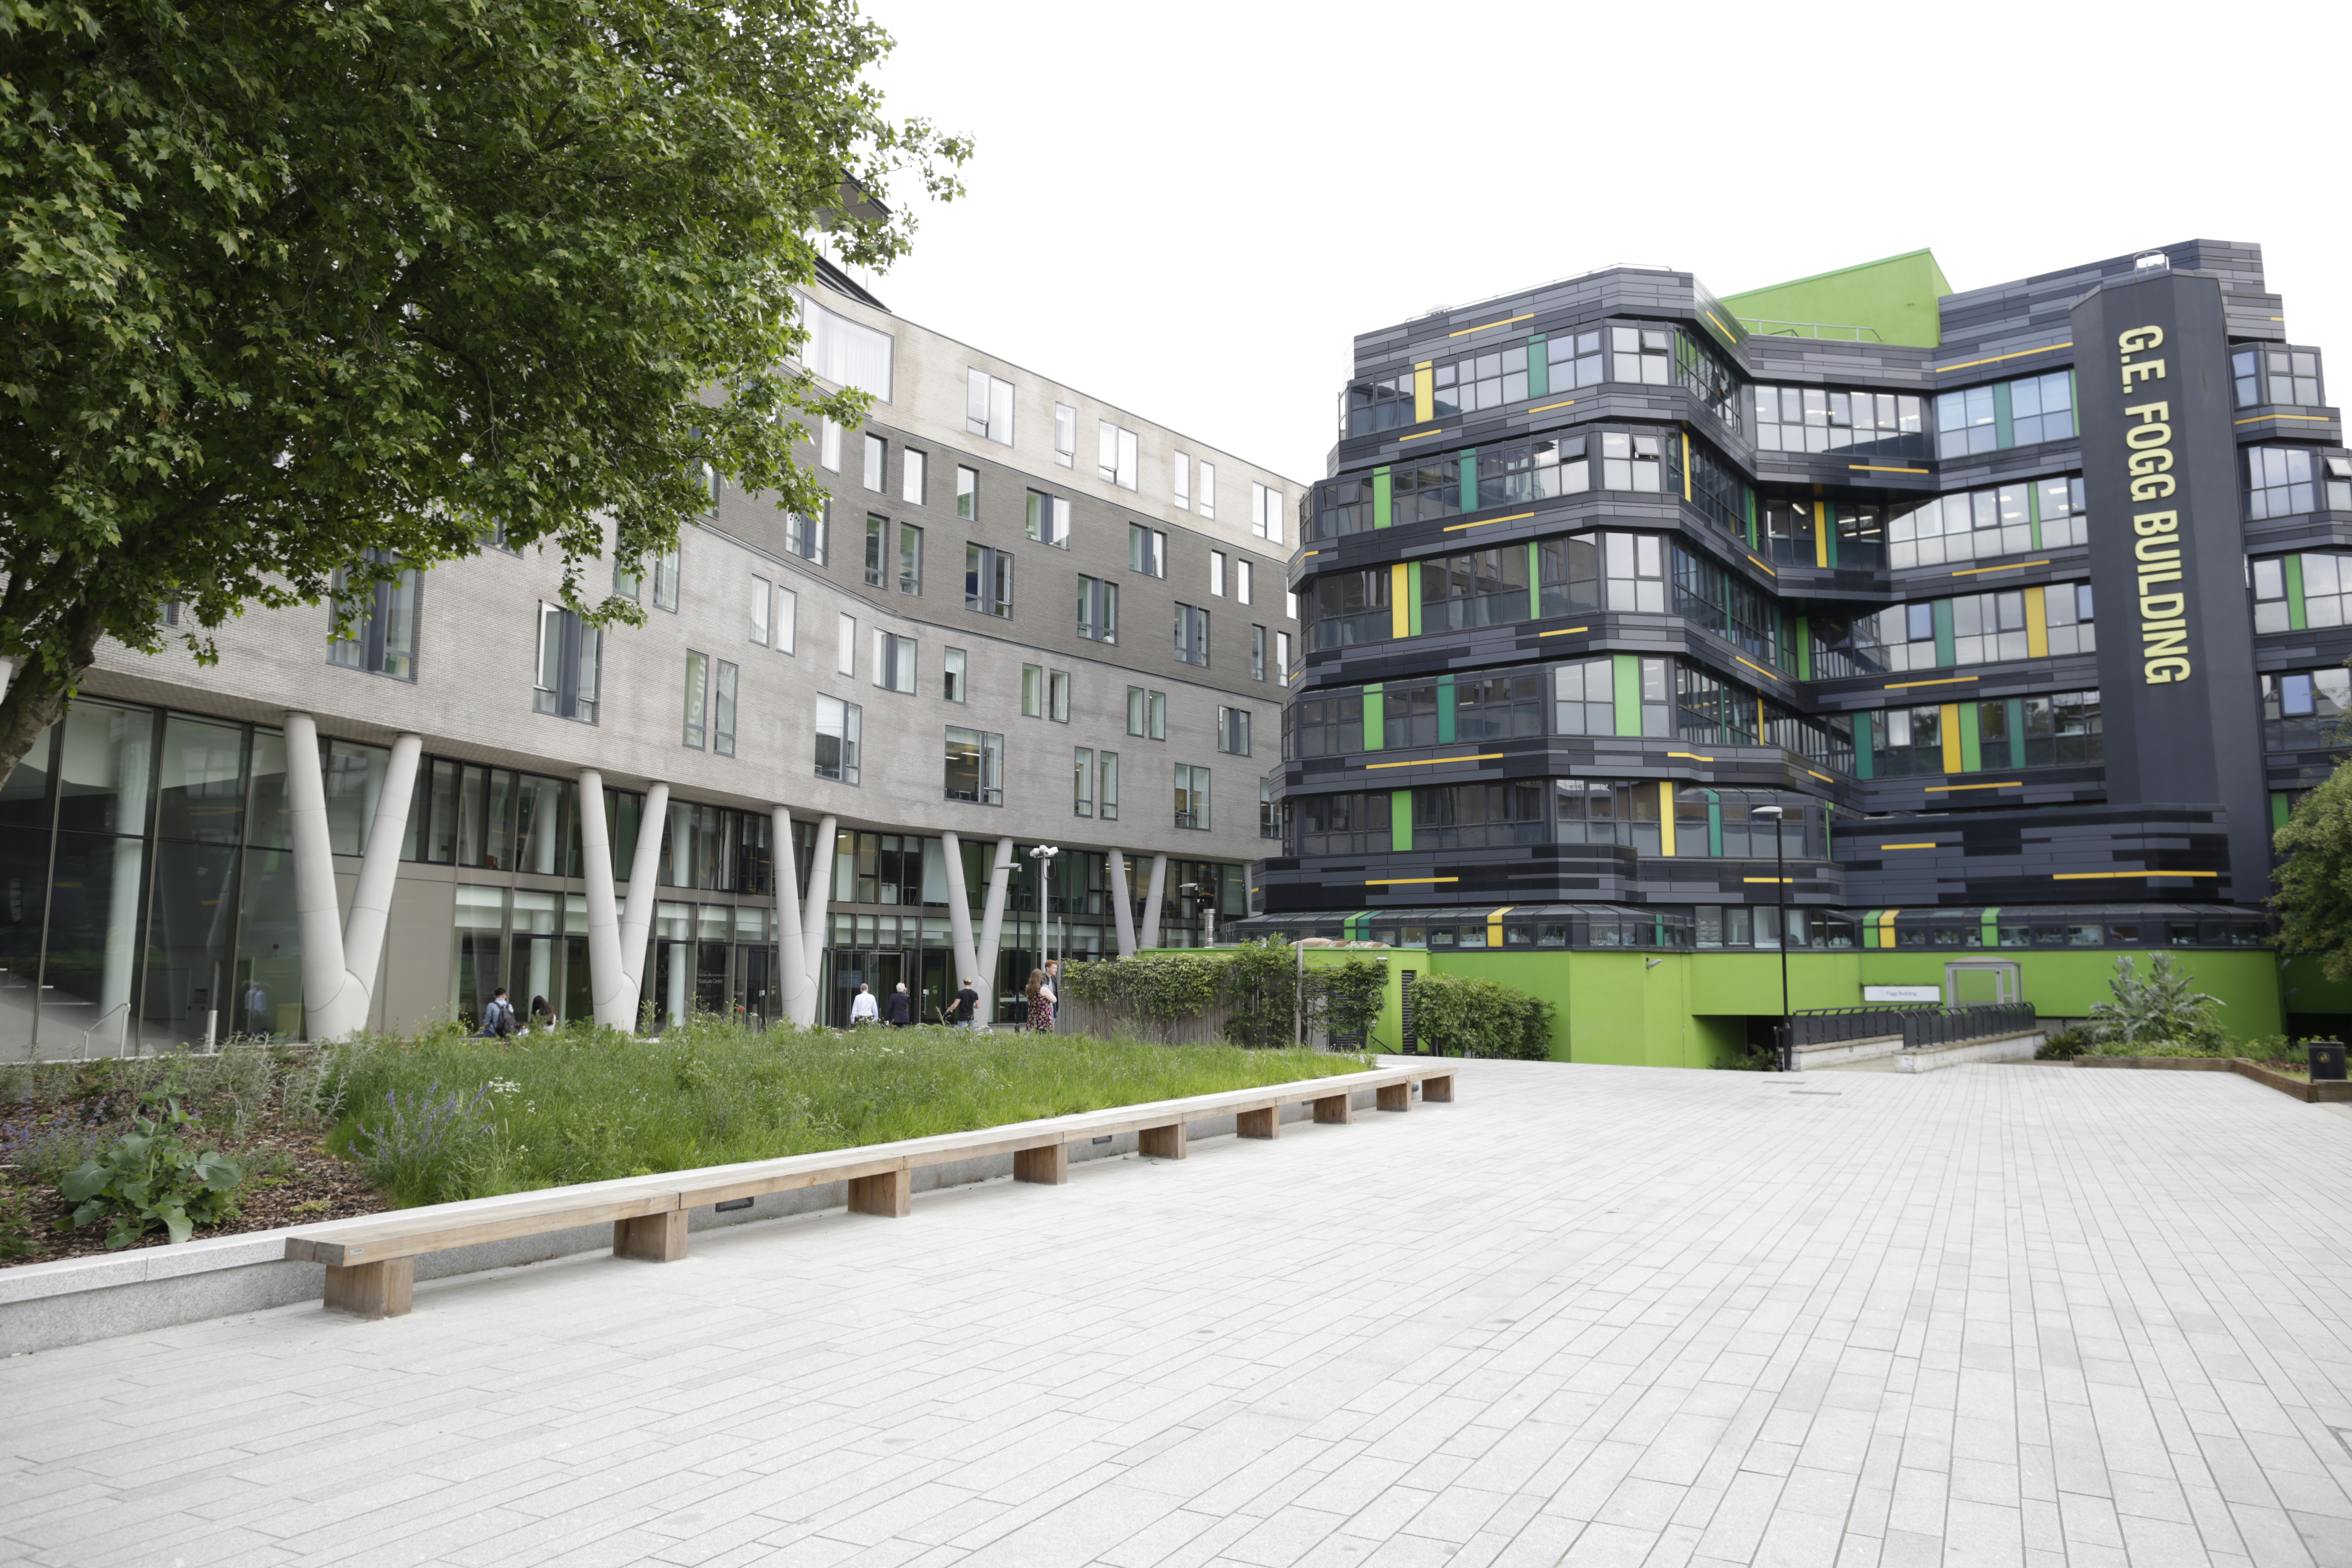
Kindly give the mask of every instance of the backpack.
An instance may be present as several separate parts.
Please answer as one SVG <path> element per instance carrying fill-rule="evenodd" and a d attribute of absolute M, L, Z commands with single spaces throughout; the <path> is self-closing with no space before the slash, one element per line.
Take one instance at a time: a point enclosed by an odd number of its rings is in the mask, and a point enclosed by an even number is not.
<path fill-rule="evenodd" d="M 496 1037 L 503 1038 L 512 1037 L 516 1031 L 516 1014 L 511 1001 L 501 1001 L 497 1004 L 498 1017 L 495 1028 Z"/>

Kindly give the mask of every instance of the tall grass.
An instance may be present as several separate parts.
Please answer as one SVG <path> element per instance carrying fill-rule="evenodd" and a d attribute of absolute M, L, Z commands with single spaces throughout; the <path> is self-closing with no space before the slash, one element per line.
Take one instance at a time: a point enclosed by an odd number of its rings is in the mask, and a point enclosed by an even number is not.
<path fill-rule="evenodd" d="M 832 1033 L 777 1027 L 757 1034 L 722 1020 L 698 1019 L 655 1040 L 583 1027 L 496 1041 L 444 1031 L 345 1048 L 348 1090 L 336 1143 L 362 1160 L 397 1203 L 425 1204 L 925 1136 L 1128 1104 L 1363 1070 L 1370 1059 L 1348 1055 L 920 1028 Z M 454 1101 L 472 1108 L 459 1125 L 431 1124 L 431 1148 L 423 1147 L 416 1107 Z"/>

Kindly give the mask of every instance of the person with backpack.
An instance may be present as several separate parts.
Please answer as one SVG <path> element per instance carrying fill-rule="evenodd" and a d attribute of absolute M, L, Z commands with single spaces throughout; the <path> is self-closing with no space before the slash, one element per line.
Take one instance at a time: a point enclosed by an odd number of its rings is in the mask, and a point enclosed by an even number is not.
<path fill-rule="evenodd" d="M 516 1034 L 518 1024 L 516 1011 L 509 1000 L 506 988 L 501 986 L 495 989 L 484 1010 L 478 1033 L 480 1037 L 511 1037 Z"/>
<path fill-rule="evenodd" d="M 900 982 L 887 1001 L 887 1024 L 893 1028 L 906 1028 L 910 1024 L 912 1004 L 908 986 Z"/>

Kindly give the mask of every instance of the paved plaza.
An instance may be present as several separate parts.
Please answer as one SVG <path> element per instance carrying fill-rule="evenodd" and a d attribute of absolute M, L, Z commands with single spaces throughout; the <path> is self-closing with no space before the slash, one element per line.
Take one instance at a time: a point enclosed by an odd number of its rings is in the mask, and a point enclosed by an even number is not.
<path fill-rule="evenodd" d="M 2352 1568 L 2352 1120 L 2231 1076 L 1979 1065 L 1927 1075 L 1769 1075 L 1474 1062 L 1456 1104 L 1197 1144 L 1187 1161 L 1078 1164 L 1065 1188 L 992 1184 L 920 1195 L 903 1221 L 827 1214 L 696 1235 L 688 1260 L 666 1266 L 591 1258 L 421 1285 L 411 1318 L 364 1323 L 303 1306 L 0 1362 L 0 1561 L 48 1564 L 625 1563 L 823 1565 L 1574 1564 L 1612 1568 L 2318 1564 Z"/>

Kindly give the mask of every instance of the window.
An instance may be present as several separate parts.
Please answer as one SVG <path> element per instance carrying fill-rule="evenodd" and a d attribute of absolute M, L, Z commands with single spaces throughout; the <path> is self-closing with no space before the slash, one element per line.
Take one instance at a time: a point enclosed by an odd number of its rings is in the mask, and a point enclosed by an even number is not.
<path fill-rule="evenodd" d="M 1092 748 L 1077 747 L 1074 749 L 1073 783 L 1073 797 L 1074 816 L 1091 817 L 1094 814 L 1095 759 Z"/>
<path fill-rule="evenodd" d="M 1224 552 L 1213 550 L 1210 553 L 1209 591 L 1213 596 L 1224 596 L 1226 593 L 1227 569 L 1227 557 Z"/>
<path fill-rule="evenodd" d="M 1139 439 L 1137 434 L 1108 421 L 1098 421 L 1098 479 L 1131 490 L 1139 489 Z"/>
<path fill-rule="evenodd" d="M 1366 570 L 1327 574 L 1315 578 L 1306 608 L 1309 613 L 1305 634 L 1312 648 L 1328 649 L 1389 640 L 1395 635 L 1391 600 L 1391 573 L 1383 567 Z"/>
<path fill-rule="evenodd" d="M 1055 406 L 1055 433 L 1054 454 L 1055 462 L 1066 468 L 1074 467 L 1076 442 L 1076 411 L 1073 406 L 1057 403 Z"/>
<path fill-rule="evenodd" d="M 1555 668 L 1555 730 L 1562 735 L 1612 735 L 1615 733 L 1613 660 L 1608 657 L 1564 663 Z"/>
<path fill-rule="evenodd" d="M 967 432 L 1008 447 L 1013 445 L 1013 384 L 975 368 L 968 370 L 967 395 Z"/>
<path fill-rule="evenodd" d="M 959 466 L 956 471 L 956 514 L 959 519 L 970 521 L 977 519 L 978 472 L 970 467 Z"/>
<path fill-rule="evenodd" d="M 1251 713 L 1249 710 L 1220 706 L 1218 710 L 1218 749 L 1220 752 L 1246 756 L 1250 754 Z"/>
<path fill-rule="evenodd" d="M 540 632 L 533 711 L 592 723 L 596 723 L 601 658 L 601 628 L 586 625 L 572 611 L 542 602 L 540 607 Z"/>
<path fill-rule="evenodd" d="M 1055 670 L 1049 672 L 1047 679 L 1048 716 L 1054 722 L 1068 723 L 1071 716 L 1072 676 L 1068 671 Z"/>
<path fill-rule="evenodd" d="M 2092 584 L 2084 583 L 2049 584 L 2043 591 L 2048 650 L 2052 656 L 2095 652 L 2095 634 Z"/>
<path fill-rule="evenodd" d="M 1616 612 L 1665 614 L 1667 550 L 1658 535 L 1612 531 L 1538 541 L 1539 613 L 1547 617 L 1601 607 Z"/>
<path fill-rule="evenodd" d="M 1210 615 L 1207 610 L 1179 603 L 1174 607 L 1173 634 L 1174 655 L 1179 661 L 1205 668 L 1210 664 L 1209 650 Z"/>
<path fill-rule="evenodd" d="M 2009 766 L 2077 765 L 2104 762 L 2100 694 L 2094 690 L 2022 698 L 2023 735 L 2011 738 Z M 1979 706 L 1980 731 L 1989 730 L 2000 705 L 1989 702 Z M 1985 734 L 1979 744 L 1990 750 L 1992 736 Z M 1999 765 L 1994 758 L 1986 757 L 1986 765 Z"/>
<path fill-rule="evenodd" d="M 1261 838 L 1277 840 L 1283 837 L 1279 816 L 1279 807 L 1274 797 L 1274 779 L 1270 776 L 1261 776 L 1259 796 L 1259 828 Z"/>
<path fill-rule="evenodd" d="M 1207 831 L 1210 827 L 1210 769 L 1184 764 L 1174 764 L 1174 826 Z"/>
<path fill-rule="evenodd" d="M 1013 614 L 1013 559 L 1010 552 L 973 544 L 967 544 L 965 595 L 967 610 L 1008 618 Z"/>
<path fill-rule="evenodd" d="M 2029 639 L 2025 627 L 2025 604 L 2022 590 L 1954 597 L 1952 604 L 1956 663 L 1964 665 L 2028 658 Z"/>
<path fill-rule="evenodd" d="M 1413 371 L 1407 370 L 1388 377 L 1351 382 L 1340 397 L 1340 435 L 1342 438 L 1405 427 L 1416 423 L 1415 379 Z"/>
<path fill-rule="evenodd" d="M 1252 535 L 1279 544 L 1284 539 L 1284 498 L 1280 489 L 1252 481 Z"/>
<path fill-rule="evenodd" d="M 839 674 L 854 676 L 856 637 L 856 622 L 854 616 L 843 613 L 837 618 L 836 669 Z"/>
<path fill-rule="evenodd" d="M 1301 759 L 1329 755 L 1340 755 L 1363 751 L 1363 694 L 1360 689 L 1318 696 L 1302 697 L 1286 711 L 1290 740 L 1286 754 Z"/>
<path fill-rule="evenodd" d="M 1888 709 L 1873 723 L 1874 773 L 1880 777 L 1899 777 L 1944 773 L 1944 743 L 1941 731 L 1942 710 L 1938 705 Z"/>
<path fill-rule="evenodd" d="M 2249 521 L 2291 516 L 2318 510 L 2312 454 L 2303 449 L 2257 447 L 2247 448 L 2248 493 L 2247 514 Z"/>
<path fill-rule="evenodd" d="M 1420 564 L 1424 631 L 1434 632 L 1507 624 L 1529 618 L 1530 607 L 1527 580 L 1528 551 L 1522 543 L 1425 561 Z M 1654 535 L 1628 536 L 1657 544 Z"/>
<path fill-rule="evenodd" d="M 802 326 L 808 334 L 803 363 L 811 372 L 837 384 L 863 389 L 887 404 L 892 397 L 892 338 L 887 333 L 869 328 L 834 312 L 805 295 L 802 297 Z"/>
<path fill-rule="evenodd" d="M 1129 735 L 1158 740 L 1166 739 L 1166 698 L 1165 693 L 1130 686 L 1127 690 L 1127 731 Z"/>
<path fill-rule="evenodd" d="M 634 601 L 639 600 L 642 593 L 642 575 L 616 556 L 614 571 L 614 593 Z"/>
<path fill-rule="evenodd" d="M 1603 489 L 1655 493 L 1662 491 L 1661 437 L 1610 432 L 1602 435 Z"/>
<path fill-rule="evenodd" d="M 1613 327 L 1610 330 L 1612 380 L 1655 385 L 1670 385 L 1672 379 L 1671 352 L 1673 333 L 1661 330 Z"/>
<path fill-rule="evenodd" d="M 2035 548 L 2053 548 L 2087 543 L 2086 513 L 2083 478 L 2078 475 L 2037 481 L 2034 487 L 2034 505 L 2039 542 Z"/>
<path fill-rule="evenodd" d="M 814 703 L 814 762 L 816 776 L 852 784 L 860 784 L 859 754 L 862 707 L 820 694 Z"/>
<path fill-rule="evenodd" d="M 2293 630 L 2290 607 L 2285 583 L 2285 556 L 2253 560 L 2250 565 L 2250 580 L 2254 601 L 2254 630 L 2259 634 Z"/>
<path fill-rule="evenodd" d="M 1070 500 L 1032 489 L 1027 492 L 1026 530 L 1029 540 L 1065 549 L 1070 547 Z"/>
<path fill-rule="evenodd" d="M 2245 349 L 2232 353 L 2234 400 L 2239 407 L 2253 406 L 2261 402 L 2259 374 L 2260 352 L 2253 349 Z"/>
<path fill-rule="evenodd" d="M 967 701 L 966 651 L 958 647 L 944 647 L 942 657 L 942 698 L 952 703 L 961 704 Z"/>
<path fill-rule="evenodd" d="M 676 547 L 656 556 L 654 565 L 654 586 L 653 602 L 656 608 L 674 612 L 678 608 L 681 565 L 679 550 Z"/>
<path fill-rule="evenodd" d="M 1257 681 L 1265 680 L 1267 646 L 1266 628 L 1262 626 L 1253 625 L 1252 629 L 1251 678 Z"/>
<path fill-rule="evenodd" d="M 1164 531 L 1150 529 L 1139 524 L 1129 523 L 1129 569 L 1139 574 L 1164 578 L 1166 574 L 1166 536 Z"/>
<path fill-rule="evenodd" d="M 689 650 L 686 658 L 686 678 L 682 744 L 700 750 L 705 744 L 708 694 L 708 659 L 706 655 Z"/>
<path fill-rule="evenodd" d="M 1174 505 L 1181 510 L 1190 510 L 1191 499 L 1191 461 L 1186 454 L 1178 451 L 1173 458 L 1172 500 Z"/>
<path fill-rule="evenodd" d="M 750 641 L 765 647 L 770 640 L 771 608 L 773 585 L 766 579 L 755 576 L 751 579 L 748 626 Z"/>
<path fill-rule="evenodd" d="M 2338 732 L 2345 716 L 2352 710 L 2352 671 L 2340 667 L 2259 678 L 2265 749 L 2272 751 L 2317 751 L 2332 749 L 2340 743 Z"/>
<path fill-rule="evenodd" d="M 918 649 L 916 639 L 877 630 L 873 634 L 874 652 L 873 683 L 877 687 L 907 694 L 915 694 Z"/>
<path fill-rule="evenodd" d="M 1455 678 L 1455 739 L 1462 742 L 1483 742 L 1542 735 L 1546 729 L 1542 676 L 1533 673 L 1480 678 L 1466 676 Z"/>
<path fill-rule="evenodd" d="M 1118 587 L 1115 583 L 1082 574 L 1078 577 L 1077 634 L 1080 637 L 1110 645 L 1117 643 Z"/>
<path fill-rule="evenodd" d="M 844 431 L 842 426 L 830 419 L 821 419 L 819 424 L 818 459 L 820 466 L 829 471 L 839 473 L 841 467 L 841 452 Z"/>
<path fill-rule="evenodd" d="M 881 437 L 869 433 L 864 437 L 863 481 L 866 489 L 877 492 L 887 492 L 887 442 Z"/>
<path fill-rule="evenodd" d="M 912 448 L 902 448 L 901 464 L 902 474 L 901 497 L 906 503 L 912 505 L 925 504 L 927 486 L 927 454 Z"/>
<path fill-rule="evenodd" d="M 1038 718 L 1044 715 L 1045 691 L 1045 671 L 1042 666 L 1024 664 L 1022 668 L 1021 694 L 1021 710 L 1024 717 Z"/>
<path fill-rule="evenodd" d="M 2352 624 L 2352 555 L 2338 552 L 2306 552 L 2295 556 L 2253 560 L 2251 573 L 2255 600 L 2255 631 L 2262 633 L 2334 627 Z M 2303 611 L 2300 621 L 2290 616 L 2288 574 L 2299 574 Z"/>
<path fill-rule="evenodd" d="M 1523 400 L 1528 395 L 1528 347 L 1524 342 L 1510 348 L 1469 357 L 1433 369 L 1433 415 L 1440 417 L 1481 410 Z"/>
<path fill-rule="evenodd" d="M 887 519 L 869 513 L 866 519 L 864 565 L 864 579 L 866 586 L 878 588 L 885 585 L 889 524 Z"/>
<path fill-rule="evenodd" d="M 789 656 L 796 653 L 796 620 L 797 600 L 796 592 L 780 585 L 776 590 L 775 611 L 775 647 Z"/>
<path fill-rule="evenodd" d="M 785 532 L 785 547 L 788 552 L 821 566 L 826 563 L 826 529 L 827 509 L 822 509 L 814 516 L 787 513 Z"/>
<path fill-rule="evenodd" d="M 1304 857 L 1390 852 L 1394 816 L 1391 791 L 1375 791 L 1305 796 L 1295 801 L 1293 820 L 1297 852 Z"/>
<path fill-rule="evenodd" d="M 1946 495 L 1894 516 L 1888 523 L 1892 566 L 1902 568 L 1985 559 L 2033 550 L 2031 508 L 2034 484 L 2019 484 Z M 2052 481 L 2063 496 L 2068 493 L 2067 480 Z"/>
<path fill-rule="evenodd" d="M 2311 406 L 2322 405 L 2318 356 L 2314 351 L 2271 349 L 2264 351 L 2268 399 L 2271 404 Z"/>
<path fill-rule="evenodd" d="M 1931 456 L 1923 426 L 1924 399 L 1914 395 L 1759 384 L 1751 388 L 1756 445 L 1760 451 L 1834 452 L 1923 458 Z"/>
<path fill-rule="evenodd" d="M 1277 681 L 1286 686 L 1292 668 L 1291 634 L 1286 631 L 1277 631 L 1275 637 L 1276 645 L 1276 666 Z"/>
<path fill-rule="evenodd" d="M 1246 558 L 1238 558 L 1234 563 L 1234 596 L 1240 604 L 1247 605 L 1253 603 L 1254 588 L 1254 563 Z"/>
<path fill-rule="evenodd" d="M 951 726 L 946 728 L 944 795 L 947 800 L 1001 806 L 1003 803 L 1003 736 L 966 728 Z"/>
<path fill-rule="evenodd" d="M 1214 519 L 1215 471 L 1213 464 L 1203 460 L 1198 464 L 1198 487 L 1197 506 L 1198 515 L 1210 521 Z"/>
<path fill-rule="evenodd" d="M 1106 751 L 1098 753 L 1098 815 L 1101 820 L 1109 821 L 1118 819 L 1118 753 Z"/>
<path fill-rule="evenodd" d="M 347 594 L 345 574 L 337 571 L 328 658 L 331 665 L 414 681 L 420 575 L 415 568 L 402 568 L 394 581 L 360 584 Z M 392 553 L 371 549 L 365 556 L 370 563 L 395 561 Z"/>
<path fill-rule="evenodd" d="M 2074 437 L 2074 433 L 2071 373 L 2061 371 L 2037 376 L 1937 395 L 1936 413 L 1937 454 L 1947 458 Z"/>
<path fill-rule="evenodd" d="M 1468 849 L 1543 843 L 1548 836 L 1544 798 L 1547 790 L 1539 780 L 1501 784 L 1475 784 L 1416 788 L 1412 793 L 1414 849 Z"/>
<path fill-rule="evenodd" d="M 1546 346 L 1549 391 L 1552 395 L 1604 381 L 1601 331 L 1572 333 L 1562 333 L 1549 338 Z"/>
<path fill-rule="evenodd" d="M 716 676 L 711 715 L 711 749 L 715 754 L 732 757 L 736 752 L 736 717 L 739 678 L 739 667 L 732 662 L 719 660 L 716 664 Z"/>
<path fill-rule="evenodd" d="M 918 526 L 902 522 L 898 529 L 898 589 L 902 594 L 918 595 L 921 593 L 923 531 Z"/>
<path fill-rule="evenodd" d="M 1645 854 L 1658 854 L 1661 847 L 1659 789 L 1653 784 L 1570 779 L 1554 781 L 1555 842 L 1563 844 L 1628 845 Z"/>

